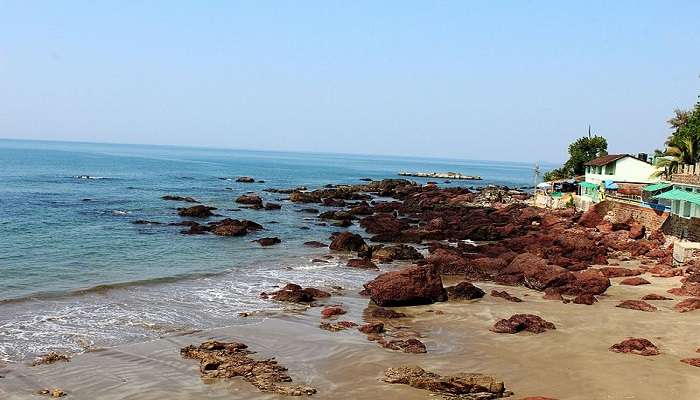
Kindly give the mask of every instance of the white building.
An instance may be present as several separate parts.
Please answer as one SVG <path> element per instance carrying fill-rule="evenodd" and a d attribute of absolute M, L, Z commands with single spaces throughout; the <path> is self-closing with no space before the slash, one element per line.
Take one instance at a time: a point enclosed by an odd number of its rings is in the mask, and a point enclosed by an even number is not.
<path fill-rule="evenodd" d="M 620 154 L 616 155 L 608 155 L 597 158 L 586 163 L 585 178 L 585 182 L 592 183 L 598 185 L 603 182 L 610 181 L 618 183 L 649 184 L 659 182 L 662 178 L 652 176 L 657 172 L 658 168 L 645 160 L 640 159 L 627 154 Z"/>

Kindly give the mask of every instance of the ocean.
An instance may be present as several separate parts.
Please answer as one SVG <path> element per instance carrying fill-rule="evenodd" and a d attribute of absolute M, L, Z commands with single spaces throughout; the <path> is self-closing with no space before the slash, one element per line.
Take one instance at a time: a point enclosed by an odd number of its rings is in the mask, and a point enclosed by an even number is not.
<path fill-rule="evenodd" d="M 265 192 L 264 188 L 321 187 L 326 184 L 360 184 L 362 178 L 396 178 L 399 171 L 453 171 L 485 178 L 481 181 L 455 181 L 441 186 L 482 186 L 492 184 L 519 187 L 532 186 L 534 165 L 525 163 L 377 156 L 231 150 L 158 146 L 0 140 L 0 265 L 0 361 L 17 362 L 50 351 L 80 352 L 90 348 L 147 340 L 189 330 L 233 325 L 244 321 L 239 312 L 281 309 L 280 305 L 259 298 L 259 293 L 289 282 L 318 287 L 340 286 L 354 291 L 377 273 L 348 268 L 337 258 L 326 264 L 312 263 L 311 259 L 327 254 L 327 250 L 304 247 L 303 242 L 313 240 L 327 241 L 331 233 L 341 228 L 319 225 L 315 216 L 298 211 L 308 206 L 322 210 L 326 207 L 289 203 L 285 195 Z M 191 196 L 203 204 L 217 207 L 216 213 L 226 217 L 255 220 L 266 229 L 241 238 L 180 234 L 181 226 L 167 225 L 181 220 L 176 209 L 192 204 L 161 200 L 164 194 Z M 270 211 L 241 208 L 232 200 L 251 190 L 269 201 L 282 203 L 282 209 Z M 264 248 L 251 241 L 264 236 L 278 236 L 283 243 Z M 254 176 L 256 183 L 236 183 L 238 176 Z M 136 225 L 135 220 L 159 221 L 162 225 Z M 410 178 L 422 184 L 430 179 Z"/>

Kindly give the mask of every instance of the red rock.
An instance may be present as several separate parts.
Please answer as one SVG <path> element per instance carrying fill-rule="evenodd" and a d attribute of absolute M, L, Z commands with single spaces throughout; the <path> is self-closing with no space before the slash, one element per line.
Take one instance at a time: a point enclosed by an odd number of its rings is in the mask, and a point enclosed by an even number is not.
<path fill-rule="evenodd" d="M 387 309 L 382 307 L 378 307 L 371 310 L 369 314 L 372 318 L 390 319 L 394 319 L 406 317 L 406 314 L 389 309 Z"/>
<path fill-rule="evenodd" d="M 699 309 L 700 309 L 700 298 L 688 298 L 678 303 L 674 308 L 677 311 L 682 313 L 687 312 L 693 311 Z"/>
<path fill-rule="evenodd" d="M 641 298 L 641 300 L 672 300 L 672 298 L 666 297 L 662 295 L 656 294 L 648 294 Z"/>
<path fill-rule="evenodd" d="M 381 322 L 371 322 L 366 324 L 359 327 L 358 330 L 363 333 L 368 334 L 379 334 L 384 332 L 384 324 Z"/>
<path fill-rule="evenodd" d="M 616 307 L 628 309 L 648 312 L 652 312 L 657 311 L 657 308 L 650 304 L 644 301 L 640 300 L 627 300 L 620 302 Z"/>
<path fill-rule="evenodd" d="M 513 334 L 522 331 L 526 331 L 538 334 L 544 332 L 549 329 L 556 329 L 554 324 L 545 320 L 538 316 L 530 314 L 516 314 L 507 319 L 502 319 L 495 323 L 494 327 L 490 330 L 497 333 L 506 333 Z"/>
<path fill-rule="evenodd" d="M 224 225 L 220 225 L 213 229 L 213 233 L 220 236 L 245 236 L 248 232 L 246 227 L 241 225 L 226 224 Z"/>
<path fill-rule="evenodd" d="M 315 288 L 304 288 L 303 291 L 315 298 L 322 298 L 329 297 L 332 295 L 331 294 L 323 290 L 322 290 Z"/>
<path fill-rule="evenodd" d="M 580 271 L 573 273 L 576 279 L 576 280 L 566 285 L 559 288 L 559 290 L 562 294 L 571 295 L 576 295 L 584 293 L 588 293 L 596 295 L 599 295 L 604 293 L 610 285 L 610 280 L 597 270 L 591 269 Z"/>
<path fill-rule="evenodd" d="M 235 199 L 236 204 L 237 203 L 255 206 L 256 207 L 262 207 L 263 202 L 261 197 L 255 194 L 244 194 Z"/>
<path fill-rule="evenodd" d="M 346 312 L 342 307 L 334 306 L 329 306 L 331 307 L 326 307 L 322 310 L 321 314 L 322 318 L 330 318 L 339 315 L 345 314 Z"/>
<path fill-rule="evenodd" d="M 594 304 L 597 300 L 595 296 L 592 294 L 588 293 L 584 293 L 577 296 L 573 299 L 573 303 L 577 304 L 590 305 Z"/>
<path fill-rule="evenodd" d="M 659 354 L 658 347 L 648 340 L 643 338 L 629 338 L 619 343 L 615 344 L 609 348 L 610 351 L 618 353 L 628 353 L 645 356 L 654 356 Z"/>
<path fill-rule="evenodd" d="M 335 237 L 329 247 L 331 250 L 342 251 L 359 251 L 367 246 L 364 240 L 360 235 L 347 232 L 342 232 Z"/>
<path fill-rule="evenodd" d="M 562 301 L 563 299 L 562 294 L 555 290 L 547 289 L 549 290 L 545 290 L 545 295 L 544 293 L 543 299 L 548 300 L 553 300 Z"/>
<path fill-rule="evenodd" d="M 629 229 L 629 233 L 628 235 L 630 239 L 640 239 L 644 237 L 646 231 L 644 225 L 641 224 L 636 222 L 632 222 L 634 223 L 631 223 Z"/>
<path fill-rule="evenodd" d="M 594 228 L 602 223 L 603 223 L 603 217 L 595 211 L 595 207 L 590 207 L 587 211 L 582 214 L 578 221 L 579 225 L 589 228 Z"/>
<path fill-rule="evenodd" d="M 413 353 L 417 354 L 426 353 L 427 351 L 425 344 L 417 339 L 412 338 L 404 340 L 400 339 L 387 341 L 383 339 L 379 339 L 378 342 L 382 347 L 393 350 L 402 351 L 406 353 Z"/>
<path fill-rule="evenodd" d="M 559 287 L 575 281 L 575 276 L 567 270 L 561 267 L 553 265 L 548 265 L 546 260 L 530 253 L 524 253 L 515 257 L 507 267 L 499 272 L 497 280 L 506 283 L 513 284 L 521 282 L 527 287 L 537 290 L 542 290 L 552 287 Z"/>
<path fill-rule="evenodd" d="M 700 367 L 700 358 L 687 358 L 685 359 L 681 359 L 680 361 L 689 365 L 696 367 Z"/>
<path fill-rule="evenodd" d="M 371 260 L 367 259 L 361 259 L 357 258 L 359 259 L 352 259 L 348 260 L 347 265 L 349 267 L 364 269 L 378 269 L 377 265 L 372 262 Z"/>
<path fill-rule="evenodd" d="M 328 245 L 324 243 L 316 241 L 307 241 L 309 242 L 305 242 L 304 245 L 310 247 L 314 247 L 319 248 L 328 247 Z"/>
<path fill-rule="evenodd" d="M 435 268 L 427 266 L 419 266 L 397 271 L 388 272 L 380 275 L 378 277 L 364 285 L 372 300 L 379 306 L 402 306 L 426 304 L 447 300 L 447 293 L 443 286 L 441 278 Z"/>
<path fill-rule="evenodd" d="M 639 277 L 631 277 L 633 278 L 628 278 L 621 281 L 619 285 L 627 285 L 634 286 L 645 285 L 650 284 L 650 282 L 643 278 Z"/>
<path fill-rule="evenodd" d="M 426 259 L 427 263 L 436 267 L 441 274 L 457 274 L 467 272 L 468 265 L 467 261 L 460 255 L 456 249 L 437 249 Z"/>
<path fill-rule="evenodd" d="M 625 277 L 641 275 L 643 272 L 637 269 L 632 269 L 620 267 L 603 267 L 598 269 L 604 276 L 608 278 Z"/>
<path fill-rule="evenodd" d="M 483 290 L 468 282 L 462 282 L 457 285 L 446 288 L 449 300 L 471 300 L 481 298 L 486 294 Z"/>
<path fill-rule="evenodd" d="M 206 218 L 210 216 L 215 215 L 210 211 L 217 208 L 201 205 L 191 207 L 178 209 L 178 214 L 181 216 L 200 218 Z"/>
<path fill-rule="evenodd" d="M 498 297 L 513 302 L 522 302 L 522 299 L 519 298 L 511 295 L 507 292 L 506 291 L 502 291 L 492 290 L 490 294 L 494 297 Z"/>

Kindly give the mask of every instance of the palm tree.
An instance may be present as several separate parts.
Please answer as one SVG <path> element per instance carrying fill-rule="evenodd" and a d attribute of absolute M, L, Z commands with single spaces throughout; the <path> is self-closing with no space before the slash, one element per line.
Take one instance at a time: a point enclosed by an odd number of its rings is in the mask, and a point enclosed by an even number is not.
<path fill-rule="evenodd" d="M 664 152 L 657 150 L 655 152 L 655 165 L 664 169 L 654 174 L 657 176 L 664 175 L 668 178 L 672 174 L 677 172 L 682 165 L 687 164 L 696 164 L 700 159 L 700 131 L 697 130 L 694 123 L 697 118 L 697 113 L 700 112 L 700 108 L 696 105 L 695 109 L 689 111 L 676 109 L 674 117 L 668 120 L 669 125 L 674 129 L 673 133 L 668 138 L 665 144 L 666 148 Z"/>

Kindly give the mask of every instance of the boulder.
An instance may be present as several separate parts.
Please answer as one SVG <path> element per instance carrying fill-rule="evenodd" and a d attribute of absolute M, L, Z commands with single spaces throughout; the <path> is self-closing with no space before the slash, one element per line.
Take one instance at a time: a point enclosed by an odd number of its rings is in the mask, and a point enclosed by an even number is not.
<path fill-rule="evenodd" d="M 643 271 L 636 269 L 632 269 L 620 267 L 603 267 L 598 269 L 605 277 L 610 278 L 623 277 L 627 277 L 641 275 Z"/>
<path fill-rule="evenodd" d="M 364 269 L 378 269 L 377 265 L 372 262 L 371 260 L 362 258 L 358 258 L 356 259 L 352 259 L 348 260 L 347 265 L 348 267 Z"/>
<path fill-rule="evenodd" d="M 642 300 L 626 300 L 619 303 L 616 307 L 628 309 L 648 312 L 652 312 L 657 311 L 657 308 L 650 304 Z"/>
<path fill-rule="evenodd" d="M 217 209 L 214 207 L 212 207 L 201 205 L 194 206 L 185 208 L 179 208 L 177 213 L 181 216 L 187 217 L 202 218 L 206 218 L 215 215 L 211 211 Z"/>
<path fill-rule="evenodd" d="M 637 222 L 632 222 L 629 227 L 629 231 L 628 235 L 630 239 L 635 239 L 635 240 L 639 239 L 644 238 L 646 230 L 645 231 L 645 226 Z"/>
<path fill-rule="evenodd" d="M 410 338 L 408 339 L 399 339 L 391 340 L 379 339 L 377 342 L 383 347 L 392 350 L 398 351 L 402 351 L 405 353 L 411 353 L 418 354 L 427 353 L 426 345 L 419 340 L 414 338 Z"/>
<path fill-rule="evenodd" d="M 384 324 L 381 322 L 371 322 L 366 324 L 359 327 L 358 330 L 363 333 L 368 334 L 380 334 L 384 332 Z"/>
<path fill-rule="evenodd" d="M 255 179 L 251 177 L 243 176 L 242 177 L 238 177 L 236 180 L 236 182 L 245 183 L 254 183 L 255 181 Z"/>
<path fill-rule="evenodd" d="M 658 294 L 649 294 L 642 297 L 641 300 L 672 300 L 672 298 L 666 297 L 662 295 Z"/>
<path fill-rule="evenodd" d="M 471 283 L 467 282 L 461 282 L 455 286 L 447 287 L 448 298 L 451 300 L 471 300 L 481 298 L 485 295 L 485 292 Z"/>
<path fill-rule="evenodd" d="M 377 307 L 372 309 L 368 313 L 370 317 L 374 318 L 385 319 L 395 319 L 402 318 L 406 317 L 406 314 L 389 309 L 381 307 Z"/>
<path fill-rule="evenodd" d="M 492 290 L 490 294 L 491 296 L 496 297 L 502 298 L 509 301 L 514 302 L 522 302 L 522 299 L 519 298 L 511 295 L 507 292 L 506 291 L 502 291 Z"/>
<path fill-rule="evenodd" d="M 619 285 L 625 285 L 634 286 L 645 285 L 650 284 L 650 282 L 643 278 L 639 277 L 633 277 L 622 280 Z"/>
<path fill-rule="evenodd" d="M 674 309 L 679 312 L 683 313 L 692 311 L 700 309 L 700 298 L 689 298 L 682 301 L 675 305 Z"/>
<path fill-rule="evenodd" d="M 263 201 L 261 197 L 255 194 L 244 194 L 235 199 L 236 203 L 249 205 L 257 207 L 262 208 L 263 204 Z"/>
<path fill-rule="evenodd" d="M 334 238 L 329 246 L 331 250 L 342 251 L 359 251 L 367 247 L 367 245 L 363 238 L 360 235 L 349 232 L 342 232 Z"/>
<path fill-rule="evenodd" d="M 380 306 L 405 306 L 425 304 L 429 304 L 447 300 L 447 293 L 443 286 L 441 277 L 437 272 L 435 268 L 424 266 L 407 268 L 403 270 L 388 272 L 380 275 L 372 281 L 368 282 L 364 286 L 373 301 Z"/>
<path fill-rule="evenodd" d="M 587 211 L 582 214 L 578 221 L 578 224 L 584 227 L 589 228 L 594 228 L 604 222 L 602 216 L 596 212 L 595 207 L 590 207 Z"/>
<path fill-rule="evenodd" d="M 545 320 L 538 316 L 530 314 L 515 314 L 509 318 L 497 321 L 491 330 L 497 333 L 505 333 L 514 334 L 522 331 L 526 331 L 537 334 L 545 332 L 547 330 L 557 329 L 554 324 Z"/>
<path fill-rule="evenodd" d="M 337 306 L 328 306 L 330 307 L 325 307 L 321 312 L 321 318 L 325 319 L 344 314 L 347 312 L 341 307 Z"/>
<path fill-rule="evenodd" d="M 408 385 L 412 387 L 446 395 L 485 400 L 497 398 L 504 396 L 505 388 L 503 382 L 489 376 L 480 374 L 468 374 L 462 373 L 451 376 L 443 376 L 423 370 L 422 368 L 414 366 L 403 366 L 399 368 L 390 368 L 385 371 L 385 376 L 384 381 L 393 384 L 401 384 Z"/>
<path fill-rule="evenodd" d="M 261 238 L 254 241 L 258 243 L 262 246 L 270 246 L 281 243 L 280 239 L 276 237 L 264 237 L 266 238 Z"/>
<path fill-rule="evenodd" d="M 597 300 L 595 296 L 593 294 L 587 293 L 582 293 L 577 296 L 573 299 L 573 303 L 576 304 L 591 305 L 598 301 Z"/>
<path fill-rule="evenodd" d="M 269 202 L 264 205 L 265 210 L 277 210 L 281 209 L 281 205 L 277 203 L 273 203 Z"/>
<path fill-rule="evenodd" d="M 423 255 L 412 246 L 404 244 L 398 244 L 400 245 L 388 246 L 384 246 L 377 249 L 372 252 L 372 258 L 380 262 L 391 262 L 395 260 L 423 260 Z"/>
<path fill-rule="evenodd" d="M 643 338 L 629 338 L 619 343 L 615 344 L 609 348 L 610 351 L 618 353 L 627 353 L 645 356 L 654 356 L 659 354 L 658 347 L 648 340 Z"/>

